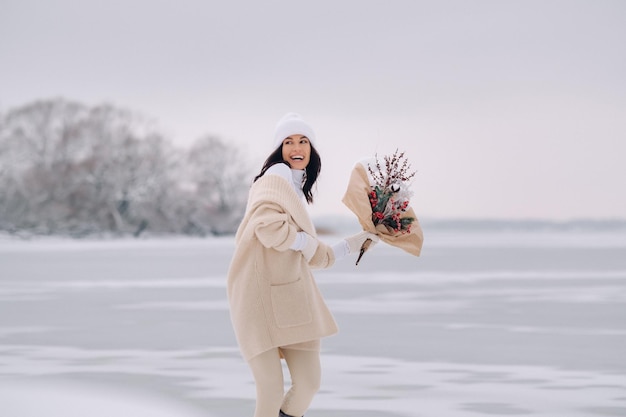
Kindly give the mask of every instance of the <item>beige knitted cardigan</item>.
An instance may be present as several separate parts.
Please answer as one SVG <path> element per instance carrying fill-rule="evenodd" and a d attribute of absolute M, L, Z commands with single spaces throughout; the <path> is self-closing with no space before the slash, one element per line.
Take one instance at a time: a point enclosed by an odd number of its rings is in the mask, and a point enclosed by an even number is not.
<path fill-rule="evenodd" d="M 335 260 L 332 248 L 321 241 L 311 261 L 307 262 L 301 252 L 290 249 L 298 231 L 303 231 L 315 237 L 316 233 L 304 204 L 287 180 L 278 175 L 268 174 L 257 180 L 250 189 L 246 212 L 236 234 L 236 249 L 229 267 L 227 289 L 232 323 L 242 355 L 247 360 L 269 349 L 319 339 L 336 333 L 338 329 L 333 317 L 325 303 L 311 272 L 311 268 L 325 268 L 331 266 Z"/>

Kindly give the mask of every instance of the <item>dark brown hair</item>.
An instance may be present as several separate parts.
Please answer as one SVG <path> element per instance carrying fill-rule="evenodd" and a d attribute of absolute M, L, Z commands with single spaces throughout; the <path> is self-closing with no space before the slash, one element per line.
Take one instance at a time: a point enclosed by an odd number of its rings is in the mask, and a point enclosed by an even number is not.
<path fill-rule="evenodd" d="M 302 188 L 306 200 L 310 205 L 313 201 L 312 189 L 321 171 L 321 159 L 316 149 L 311 145 L 310 161 L 305 170 L 306 174 L 306 179 Z M 260 173 L 254 178 L 254 182 L 261 178 L 270 167 L 278 163 L 283 163 L 290 167 L 291 167 L 289 163 L 282 158 L 282 143 L 278 148 L 271 153 L 264 163 Z"/>

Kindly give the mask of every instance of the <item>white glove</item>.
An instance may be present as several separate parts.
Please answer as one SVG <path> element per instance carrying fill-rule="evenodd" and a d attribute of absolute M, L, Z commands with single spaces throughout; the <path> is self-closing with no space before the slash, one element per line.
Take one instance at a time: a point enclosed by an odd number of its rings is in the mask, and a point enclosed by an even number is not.
<path fill-rule="evenodd" d="M 371 243 L 369 247 L 373 247 L 380 240 L 378 236 L 372 233 L 365 231 L 361 232 L 351 236 L 344 239 L 347 243 L 348 248 L 350 254 L 359 253 L 361 248 L 363 244 L 367 239 L 371 239 Z"/>
<path fill-rule="evenodd" d="M 301 251 L 307 262 L 311 260 L 315 253 L 319 244 L 318 240 L 305 232 L 298 232 L 295 240 L 290 249 Z"/>

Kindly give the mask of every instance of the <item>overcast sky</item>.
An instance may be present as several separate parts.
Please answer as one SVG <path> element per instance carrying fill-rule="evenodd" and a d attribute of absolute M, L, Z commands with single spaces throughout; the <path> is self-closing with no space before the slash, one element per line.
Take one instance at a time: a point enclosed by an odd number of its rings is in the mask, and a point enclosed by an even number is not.
<path fill-rule="evenodd" d="M 90 104 L 109 102 L 156 119 L 161 129 L 182 147 L 207 133 L 241 146 L 256 171 L 271 149 L 273 126 L 286 111 L 298 111 L 316 130 L 323 167 L 313 214 L 335 213 L 350 214 L 340 201 L 353 163 L 364 157 L 404 150 L 418 172 L 414 185 L 413 206 L 421 217 L 518 218 L 556 219 L 626 217 L 626 0 L 525 0 L 387 1 L 351 0 L 281 1 L 139 0 L 0 0 L 0 112 L 40 98 L 62 97 Z"/>

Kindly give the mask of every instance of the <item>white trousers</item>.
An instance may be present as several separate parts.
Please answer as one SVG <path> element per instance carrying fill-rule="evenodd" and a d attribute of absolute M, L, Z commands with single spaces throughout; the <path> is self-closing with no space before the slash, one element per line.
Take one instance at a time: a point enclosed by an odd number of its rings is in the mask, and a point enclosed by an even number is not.
<path fill-rule="evenodd" d="M 303 350 L 284 347 L 272 349 L 252 358 L 249 362 L 256 384 L 256 405 L 254 417 L 278 417 L 280 409 L 289 416 L 302 417 L 310 405 L 313 398 L 319 389 L 321 377 L 320 354 L 319 350 Z M 283 372 L 280 354 L 282 354 L 287 364 L 291 378 L 291 387 L 285 395 L 284 391 L 284 383 Z"/>

